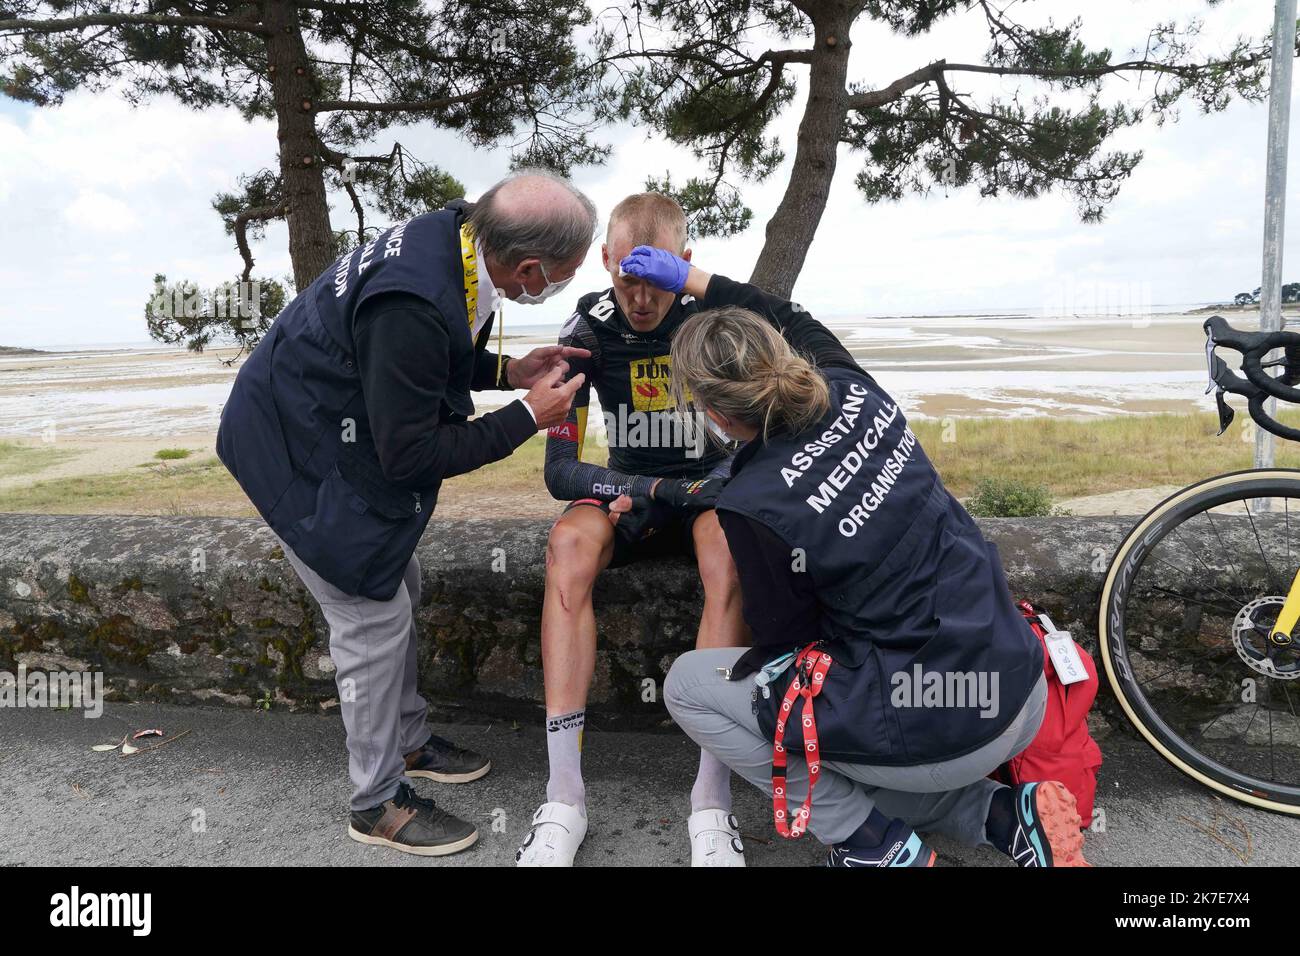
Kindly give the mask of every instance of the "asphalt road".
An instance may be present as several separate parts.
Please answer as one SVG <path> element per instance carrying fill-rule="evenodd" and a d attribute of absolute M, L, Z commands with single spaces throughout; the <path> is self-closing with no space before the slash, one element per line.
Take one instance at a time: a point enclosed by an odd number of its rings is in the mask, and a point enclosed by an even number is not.
<path fill-rule="evenodd" d="M 465 853 L 435 861 L 357 844 L 344 835 L 348 789 L 342 725 L 337 716 L 135 704 L 109 704 L 99 720 L 57 710 L 0 710 L 0 865 L 348 865 L 509 866 L 532 811 L 544 798 L 546 764 L 543 728 L 500 721 L 433 725 L 436 732 L 491 755 L 495 769 L 481 781 L 459 787 L 419 781 L 416 788 L 480 828 L 480 842 Z M 1105 756 L 1097 803 L 1105 813 L 1104 831 L 1088 834 L 1087 855 L 1095 865 L 1292 866 L 1300 863 L 1300 820 L 1221 800 L 1164 764 L 1145 744 L 1116 733 L 1102 743 Z M 577 865 L 683 866 L 689 862 L 685 820 L 698 750 L 681 734 L 602 731 L 598 723 L 588 728 L 584 757 L 591 827 Z M 735 777 L 736 806 L 751 866 L 802 865 L 820 862 L 824 851 L 811 839 L 782 841 L 771 828 L 769 800 Z M 90 750 L 146 726 L 191 733 L 158 751 L 127 756 Z M 991 849 L 971 850 L 936 837 L 940 865 L 1011 865 Z"/>

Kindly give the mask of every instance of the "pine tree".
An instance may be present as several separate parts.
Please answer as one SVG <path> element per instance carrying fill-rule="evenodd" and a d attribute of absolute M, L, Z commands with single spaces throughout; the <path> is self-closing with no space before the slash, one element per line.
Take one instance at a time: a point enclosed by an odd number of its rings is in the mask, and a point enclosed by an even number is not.
<path fill-rule="evenodd" d="M 246 118 L 274 120 L 280 148 L 277 165 L 241 176 L 238 191 L 220 194 L 213 202 L 243 259 L 242 281 L 249 281 L 255 263 L 251 246 L 269 221 L 287 219 L 294 285 L 301 289 L 326 269 L 342 246 L 357 244 L 377 230 L 365 213 L 370 205 L 391 221 L 437 206 L 465 191 L 450 171 L 422 163 L 399 143 L 376 151 L 371 145 L 392 125 L 424 120 L 458 133 L 474 146 L 512 145 L 514 162 L 566 171 L 574 165 L 602 161 L 608 150 L 593 142 L 586 86 L 592 75 L 573 42 L 572 33 L 591 18 L 582 0 L 161 0 L 0 0 L 0 94 L 41 106 L 56 104 L 74 90 L 113 91 L 135 105 L 164 94 L 194 109 L 235 106 Z M 355 229 L 334 230 L 326 197 L 331 189 L 346 192 L 356 219 Z M 166 287 L 161 276 L 157 295 L 186 292 L 187 286 Z M 213 330 L 208 326 L 197 333 L 206 342 Z M 267 301 L 283 300 L 274 288 Z"/>
<path fill-rule="evenodd" d="M 750 280 L 776 294 L 789 296 L 826 206 L 841 144 L 864 157 L 855 183 L 867 202 L 897 199 L 906 194 L 970 186 L 986 196 L 1034 197 L 1055 188 L 1073 195 L 1084 221 L 1097 220 L 1141 159 L 1141 152 L 1103 149 L 1112 135 L 1151 116 L 1159 123 L 1176 118 L 1176 105 L 1188 100 L 1207 112 L 1223 110 L 1233 98 L 1264 99 L 1272 38 L 1237 38 L 1214 57 L 1201 52 L 1199 19 L 1135 28 L 1136 49 L 1125 57 L 1084 43 L 1081 22 L 1022 24 L 1033 5 L 970 0 L 639 0 L 615 7 L 598 22 L 599 63 L 613 73 L 611 114 L 649 125 L 708 163 L 708 175 L 675 184 L 670 174 L 647 185 L 673 193 L 688 208 L 696 235 L 729 235 L 748 227 L 752 218 L 735 179 L 761 181 L 776 171 L 787 151 L 768 127 L 794 100 L 800 80 L 808 89 L 784 196 L 766 227 L 766 241 Z M 850 79 L 850 67 L 869 73 L 874 50 L 855 51 L 849 32 L 861 21 L 875 21 L 902 38 L 927 34 L 941 21 L 960 16 L 976 21 L 990 38 L 981 63 L 935 60 L 880 85 Z M 1015 79 L 1011 94 L 971 93 L 978 76 Z M 1128 100 L 1107 103 L 1103 83 L 1109 77 L 1127 78 Z"/>

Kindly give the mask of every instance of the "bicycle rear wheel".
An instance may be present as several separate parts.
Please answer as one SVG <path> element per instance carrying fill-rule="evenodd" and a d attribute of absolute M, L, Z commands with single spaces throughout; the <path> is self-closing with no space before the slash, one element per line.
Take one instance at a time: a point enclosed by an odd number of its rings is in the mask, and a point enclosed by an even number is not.
<path fill-rule="evenodd" d="M 1189 486 L 1155 507 L 1132 529 L 1115 554 L 1102 589 L 1098 640 L 1109 681 L 1129 719 L 1164 758 L 1188 775 L 1232 799 L 1288 814 L 1300 816 L 1300 643 L 1278 644 L 1268 637 L 1300 562 L 1300 470 L 1272 469 L 1229 473 Z"/>

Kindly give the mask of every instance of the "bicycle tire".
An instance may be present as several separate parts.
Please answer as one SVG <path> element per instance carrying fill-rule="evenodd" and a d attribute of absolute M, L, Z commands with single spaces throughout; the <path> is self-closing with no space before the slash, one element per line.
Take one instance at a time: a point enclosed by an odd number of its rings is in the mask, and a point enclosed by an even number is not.
<path fill-rule="evenodd" d="M 1109 684 L 1130 722 L 1165 760 L 1191 778 L 1232 799 L 1283 814 L 1300 816 L 1300 786 L 1281 785 L 1234 771 L 1196 750 L 1165 722 L 1147 700 L 1129 665 L 1124 632 L 1124 609 L 1130 587 L 1145 557 L 1185 519 L 1213 506 L 1216 499 L 1226 502 L 1243 498 L 1278 497 L 1281 488 L 1300 496 L 1300 469 L 1248 469 L 1219 475 L 1187 486 L 1155 506 L 1129 531 L 1112 559 L 1102 587 L 1098 625 L 1099 646 Z M 1121 573 L 1126 566 L 1130 569 L 1126 576 Z M 1243 489 L 1257 493 L 1242 494 Z"/>

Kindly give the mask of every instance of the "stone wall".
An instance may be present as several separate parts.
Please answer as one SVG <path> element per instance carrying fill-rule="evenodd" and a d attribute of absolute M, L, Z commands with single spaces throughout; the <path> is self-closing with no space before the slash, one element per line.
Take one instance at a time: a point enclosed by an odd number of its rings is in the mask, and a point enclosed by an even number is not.
<path fill-rule="evenodd" d="M 102 668 L 114 693 L 124 698 L 214 701 L 248 705 L 259 699 L 315 705 L 335 696 L 323 618 L 263 523 L 249 519 L 88 516 L 0 515 L 0 669 Z M 437 696 L 541 700 L 539 632 L 546 525 L 536 521 L 499 520 L 432 525 L 418 552 L 424 575 L 424 593 L 418 613 L 423 689 Z M 595 597 L 601 641 L 592 701 L 620 709 L 639 706 L 644 678 L 660 681 L 675 655 L 691 646 L 702 596 L 696 573 L 686 561 L 608 571 L 599 581 Z M 999 547 L 1014 590 L 1037 598 L 1059 622 L 1085 639 L 1094 632 L 1100 570 L 1129 523 L 1123 519 L 995 519 L 981 524 Z"/>
<path fill-rule="evenodd" d="M 189 517 L 0 515 L 0 670 L 103 670 L 111 698 L 329 709 L 336 695 L 323 617 L 261 521 Z M 547 524 L 537 521 L 504 520 L 440 523 L 435 520 L 419 549 L 425 591 L 418 611 L 421 684 L 432 700 L 484 710 L 515 708 L 531 714 L 542 697 L 539 634 Z M 702 596 L 695 569 L 684 561 L 614 570 L 602 576 L 594 594 L 601 637 L 591 703 L 610 712 L 663 720 L 662 706 L 645 707 L 647 678 L 656 692 L 675 656 L 692 645 Z M 982 519 L 981 527 L 999 549 L 1014 592 L 1034 600 L 1090 649 L 1095 650 L 1098 594 L 1106 565 L 1133 518 Z"/>

